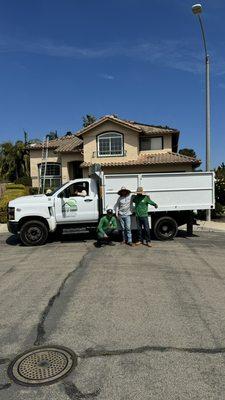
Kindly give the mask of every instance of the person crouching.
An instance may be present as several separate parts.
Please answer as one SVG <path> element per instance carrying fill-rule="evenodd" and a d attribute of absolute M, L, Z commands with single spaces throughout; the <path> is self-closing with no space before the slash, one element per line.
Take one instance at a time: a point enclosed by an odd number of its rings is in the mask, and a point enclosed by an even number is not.
<path fill-rule="evenodd" d="M 117 221 L 114 215 L 113 216 L 113 211 L 112 209 L 108 209 L 106 215 L 102 216 L 99 222 L 97 229 L 97 246 L 100 247 L 104 244 L 107 244 L 112 246 L 115 245 L 112 241 L 112 238 L 117 235 L 119 234 L 117 227 Z"/>

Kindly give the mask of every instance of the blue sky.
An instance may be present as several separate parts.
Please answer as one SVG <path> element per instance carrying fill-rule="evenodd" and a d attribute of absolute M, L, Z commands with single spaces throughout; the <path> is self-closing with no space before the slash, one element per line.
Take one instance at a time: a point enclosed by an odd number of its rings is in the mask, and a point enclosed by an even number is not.
<path fill-rule="evenodd" d="M 116 114 L 122 118 L 158 125 L 167 125 L 181 130 L 180 147 L 193 147 L 204 162 L 205 156 L 204 57 L 198 21 L 191 11 L 192 0 L 50 0 L 0 0 L 0 127 L 1 140 L 14 140 L 22 138 L 24 129 L 30 134 L 30 138 L 43 138 L 48 131 L 55 130 L 61 135 L 69 130 L 76 131 L 81 127 L 83 114 L 91 113 L 99 117 L 106 114 Z M 212 163 L 213 167 L 225 160 L 225 137 L 224 133 L 225 117 L 225 0 L 203 0 L 202 4 L 204 8 L 204 21 L 211 60 L 212 132 Z"/>

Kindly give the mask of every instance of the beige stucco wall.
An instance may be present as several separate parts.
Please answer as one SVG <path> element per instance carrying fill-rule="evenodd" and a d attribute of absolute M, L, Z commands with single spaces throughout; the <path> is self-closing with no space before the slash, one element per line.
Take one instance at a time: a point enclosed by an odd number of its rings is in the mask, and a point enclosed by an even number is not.
<path fill-rule="evenodd" d="M 38 163 L 39 165 L 42 161 L 42 150 L 30 150 L 30 173 L 32 180 L 32 185 L 33 187 L 37 187 L 39 186 L 38 171 Z M 56 154 L 51 150 L 49 150 L 48 161 L 51 162 L 60 162 L 60 161 L 57 154 Z"/>
<path fill-rule="evenodd" d="M 139 133 L 112 122 L 108 121 L 95 128 L 91 131 L 83 135 L 84 147 L 84 162 L 99 163 L 106 161 L 121 161 L 121 158 L 127 160 L 132 159 L 136 159 L 138 155 L 139 139 Z M 125 157 L 97 157 L 96 136 L 107 131 L 112 131 L 124 134 L 124 143 Z"/>
<path fill-rule="evenodd" d="M 96 163 L 107 162 L 110 158 L 110 162 L 116 161 L 121 161 L 121 158 L 125 160 L 135 160 L 140 155 L 156 153 L 165 153 L 172 150 L 172 135 L 170 134 L 163 136 L 163 142 L 164 148 L 161 150 L 143 151 L 139 152 L 139 133 L 132 130 L 126 127 L 119 125 L 116 123 L 108 121 L 104 123 L 83 135 L 84 147 L 84 161 L 87 162 Z M 108 131 L 112 131 L 124 134 L 124 145 L 125 155 L 122 157 L 97 157 L 97 135 Z"/>
<path fill-rule="evenodd" d="M 69 167 L 68 163 L 74 161 L 83 161 L 83 157 L 81 153 L 71 153 L 69 154 L 62 154 L 61 157 L 61 161 L 62 179 L 62 183 L 64 183 L 70 180 L 69 173 Z"/>
<path fill-rule="evenodd" d="M 83 157 L 81 153 L 77 153 L 61 154 L 62 155 L 55 154 L 53 150 L 49 150 L 48 157 L 48 162 L 61 162 L 62 182 L 63 184 L 69 180 L 69 168 L 68 163 L 72 161 L 83 161 Z M 30 172 L 32 180 L 32 186 L 35 187 L 39 187 L 38 170 L 38 164 L 40 164 L 42 160 L 41 155 L 42 157 L 42 151 L 40 150 L 31 150 L 30 153 Z"/>

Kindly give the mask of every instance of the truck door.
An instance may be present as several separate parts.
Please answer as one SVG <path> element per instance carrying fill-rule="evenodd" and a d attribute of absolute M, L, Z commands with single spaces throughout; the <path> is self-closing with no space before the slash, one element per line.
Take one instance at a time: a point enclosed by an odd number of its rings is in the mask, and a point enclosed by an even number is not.
<path fill-rule="evenodd" d="M 68 186 L 61 192 L 58 195 L 55 199 L 55 211 L 56 219 L 57 223 L 81 223 L 96 222 L 98 219 L 98 198 L 97 193 L 92 192 L 89 186 L 89 182 L 84 180 L 72 184 Z"/>

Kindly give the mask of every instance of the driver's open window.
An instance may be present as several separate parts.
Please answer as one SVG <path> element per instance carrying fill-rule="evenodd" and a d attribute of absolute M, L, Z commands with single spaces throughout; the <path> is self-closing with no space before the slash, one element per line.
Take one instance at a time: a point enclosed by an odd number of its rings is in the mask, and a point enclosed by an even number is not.
<path fill-rule="evenodd" d="M 89 195 L 89 183 L 85 181 L 81 181 L 83 182 L 77 182 L 72 184 L 64 190 L 64 197 L 68 198 L 71 197 L 84 197 Z"/>

